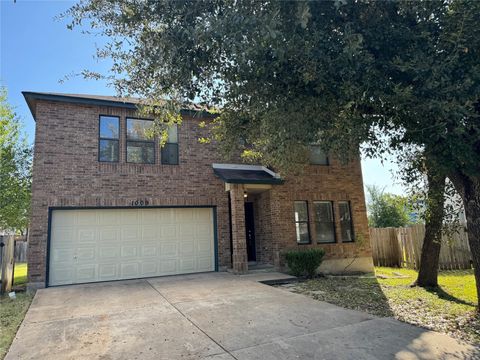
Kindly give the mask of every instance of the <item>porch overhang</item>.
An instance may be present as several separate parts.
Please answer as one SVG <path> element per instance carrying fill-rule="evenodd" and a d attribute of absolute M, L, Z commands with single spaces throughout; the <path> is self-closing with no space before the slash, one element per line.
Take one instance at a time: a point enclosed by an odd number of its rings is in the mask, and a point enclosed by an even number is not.
<path fill-rule="evenodd" d="M 257 165 L 231 164 L 213 164 L 212 167 L 215 174 L 227 184 L 241 184 L 264 185 L 270 185 L 283 184 L 284 180 L 280 178 L 278 174 L 263 166 Z"/>

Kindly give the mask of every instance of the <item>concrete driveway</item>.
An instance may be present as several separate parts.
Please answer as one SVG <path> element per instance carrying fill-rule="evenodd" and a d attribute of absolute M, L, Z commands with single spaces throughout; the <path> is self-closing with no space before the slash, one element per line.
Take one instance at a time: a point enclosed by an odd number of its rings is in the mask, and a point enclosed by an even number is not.
<path fill-rule="evenodd" d="M 11 359 L 207 359 L 217 360 L 238 359 L 413 359 L 480 359 L 479 350 L 441 334 L 428 331 L 387 318 L 377 318 L 364 313 L 348 310 L 281 289 L 271 287 L 257 282 L 259 276 L 236 276 L 225 273 L 202 274 L 52 288 L 38 291 L 6 358 Z"/>

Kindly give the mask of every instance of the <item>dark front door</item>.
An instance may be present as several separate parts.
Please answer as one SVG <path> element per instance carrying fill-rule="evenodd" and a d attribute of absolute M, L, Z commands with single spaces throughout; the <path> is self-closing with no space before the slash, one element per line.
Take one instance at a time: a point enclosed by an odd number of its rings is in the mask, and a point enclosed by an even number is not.
<path fill-rule="evenodd" d="M 246 235 L 247 253 L 248 261 L 256 261 L 256 255 L 255 236 L 254 221 L 253 202 L 245 202 L 245 221 Z"/>

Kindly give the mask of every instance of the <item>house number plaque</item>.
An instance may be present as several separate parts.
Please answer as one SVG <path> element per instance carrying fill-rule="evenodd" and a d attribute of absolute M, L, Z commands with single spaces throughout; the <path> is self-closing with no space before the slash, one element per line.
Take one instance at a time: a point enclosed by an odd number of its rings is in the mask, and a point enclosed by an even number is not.
<path fill-rule="evenodd" d="M 135 200 L 132 200 L 131 205 L 134 206 L 147 206 L 149 205 L 149 201 L 146 199 L 139 199 Z"/>

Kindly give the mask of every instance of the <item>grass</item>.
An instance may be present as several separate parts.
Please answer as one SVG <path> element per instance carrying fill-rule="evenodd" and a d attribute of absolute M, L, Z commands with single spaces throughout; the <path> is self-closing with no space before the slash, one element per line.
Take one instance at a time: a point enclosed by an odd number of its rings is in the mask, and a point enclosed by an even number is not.
<path fill-rule="evenodd" d="M 480 346 L 480 317 L 475 312 L 476 292 L 473 270 L 442 271 L 439 275 L 439 288 L 427 289 L 409 286 L 416 280 L 417 272 L 413 270 L 377 267 L 376 276 L 354 277 L 330 277 L 320 278 L 297 284 L 292 291 L 303 293 L 316 299 L 336 304 L 343 307 L 367 312 L 374 315 L 394 317 L 402 321 L 433 330 L 439 331 L 475 344 Z"/>
<path fill-rule="evenodd" d="M 6 354 L 11 343 L 18 329 L 33 298 L 33 295 L 22 292 L 16 292 L 16 299 L 10 299 L 8 295 L 0 297 L 0 359 L 3 359 Z M 18 288 L 18 287 L 26 284 L 27 264 L 23 263 L 15 264 L 14 275 L 14 286 Z"/>
<path fill-rule="evenodd" d="M 17 263 L 15 264 L 14 273 L 14 286 L 26 285 L 27 281 L 27 263 Z"/>

